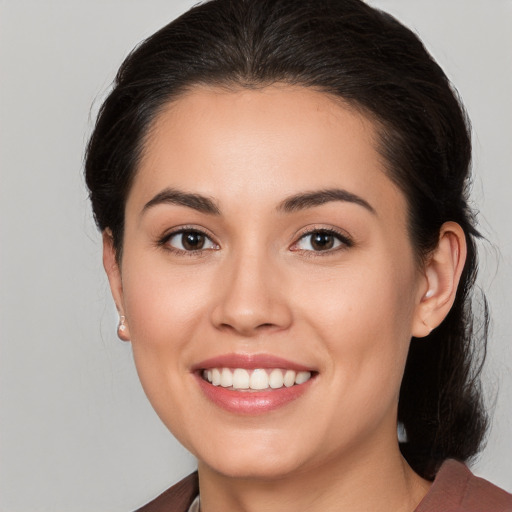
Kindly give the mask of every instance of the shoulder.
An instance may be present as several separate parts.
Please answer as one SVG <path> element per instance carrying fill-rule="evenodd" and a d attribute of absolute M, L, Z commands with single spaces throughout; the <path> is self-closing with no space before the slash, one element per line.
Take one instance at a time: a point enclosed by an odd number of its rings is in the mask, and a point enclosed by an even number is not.
<path fill-rule="evenodd" d="M 444 462 L 439 471 L 430 490 L 418 506 L 415 512 L 460 512 L 512 512 L 512 495 L 481 478 L 474 476 L 464 464 L 451 459 Z"/>
<path fill-rule="evenodd" d="M 137 510 L 136 512 L 187 512 L 189 507 L 199 492 L 197 471 L 182 480 L 165 491 L 160 495 L 150 502 Z"/>

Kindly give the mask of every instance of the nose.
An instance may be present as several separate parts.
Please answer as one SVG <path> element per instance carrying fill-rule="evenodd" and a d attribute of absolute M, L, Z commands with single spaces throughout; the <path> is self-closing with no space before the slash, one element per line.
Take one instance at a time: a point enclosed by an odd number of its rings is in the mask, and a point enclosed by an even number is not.
<path fill-rule="evenodd" d="M 253 337 L 263 332 L 279 331 L 288 328 L 292 321 L 292 313 L 286 294 L 283 277 L 278 265 L 269 258 L 262 255 L 252 254 L 238 257 L 225 262 L 217 283 L 216 302 L 212 311 L 212 322 L 217 329 L 233 332 L 245 337 Z"/>

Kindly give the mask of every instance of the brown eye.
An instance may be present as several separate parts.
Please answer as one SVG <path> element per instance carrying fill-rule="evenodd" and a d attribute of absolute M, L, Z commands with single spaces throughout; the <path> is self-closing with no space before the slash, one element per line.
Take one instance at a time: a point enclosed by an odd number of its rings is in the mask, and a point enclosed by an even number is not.
<path fill-rule="evenodd" d="M 189 230 L 185 231 L 180 231 L 173 234 L 168 238 L 167 243 L 169 245 L 173 248 L 181 251 L 185 251 L 189 252 L 194 251 L 199 251 L 207 249 L 216 249 L 217 247 L 210 238 L 201 232 L 193 230 Z"/>
<path fill-rule="evenodd" d="M 350 247 L 352 244 L 350 240 L 334 232 L 326 230 L 316 230 L 302 236 L 295 245 L 294 250 L 310 251 L 317 252 L 324 252 L 336 249 L 343 246 Z"/>
<path fill-rule="evenodd" d="M 205 243 L 205 236 L 197 232 L 186 232 L 181 234 L 181 241 L 182 245 L 185 250 L 198 250 L 202 249 Z"/>
<path fill-rule="evenodd" d="M 332 234 L 320 232 L 318 232 L 311 235 L 311 240 L 310 242 L 313 249 L 317 251 L 327 250 L 334 247 L 335 238 Z"/>

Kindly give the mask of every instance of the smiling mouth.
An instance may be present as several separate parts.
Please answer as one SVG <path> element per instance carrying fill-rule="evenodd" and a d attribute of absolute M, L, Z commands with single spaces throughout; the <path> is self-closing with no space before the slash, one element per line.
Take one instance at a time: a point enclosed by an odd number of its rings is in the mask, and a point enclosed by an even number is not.
<path fill-rule="evenodd" d="M 283 388 L 289 388 L 303 384 L 310 380 L 314 374 L 310 371 L 297 371 L 289 369 L 269 368 L 259 368 L 253 369 L 220 367 L 204 369 L 201 373 L 202 378 L 214 386 L 218 386 L 237 391 L 258 391 L 275 390 Z"/>

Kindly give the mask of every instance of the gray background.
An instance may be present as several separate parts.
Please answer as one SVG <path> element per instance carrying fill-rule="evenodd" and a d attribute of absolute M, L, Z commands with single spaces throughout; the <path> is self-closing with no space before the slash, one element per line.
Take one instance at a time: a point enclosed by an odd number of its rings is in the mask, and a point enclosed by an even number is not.
<path fill-rule="evenodd" d="M 81 176 L 83 148 L 96 113 L 119 64 L 134 45 L 193 4 L 196 0 L 44 0 L 0 0 L 0 473 L 0 512 L 54 511 L 125 511 L 136 508 L 194 468 L 194 461 L 160 423 L 141 391 L 132 362 L 130 345 L 119 342 L 115 335 L 116 317 L 100 261 L 100 238 L 92 222 Z M 481 286 L 486 290 L 494 317 L 486 375 L 486 389 L 490 397 L 499 391 L 488 445 L 473 470 L 512 492 L 512 360 L 510 338 L 512 327 L 512 231 L 510 227 L 512 179 L 511 123 L 512 117 L 512 2 L 508 0 L 373 0 L 369 3 L 383 7 L 417 31 L 457 86 L 467 106 L 474 125 L 475 161 L 474 200 L 481 212 L 481 229 L 491 243 L 482 244 Z"/>

